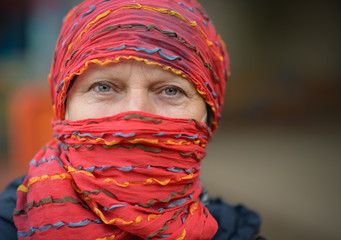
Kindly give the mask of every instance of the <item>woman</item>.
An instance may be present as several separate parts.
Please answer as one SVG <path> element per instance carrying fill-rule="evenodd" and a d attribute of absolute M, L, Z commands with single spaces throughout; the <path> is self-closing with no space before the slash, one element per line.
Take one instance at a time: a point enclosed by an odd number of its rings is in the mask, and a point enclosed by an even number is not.
<path fill-rule="evenodd" d="M 210 201 L 200 182 L 200 163 L 205 155 L 205 149 L 221 115 L 226 77 L 229 72 L 229 61 L 224 45 L 207 15 L 200 5 L 193 0 L 183 2 L 164 0 L 153 1 L 147 0 L 88 0 L 73 8 L 65 18 L 57 45 L 49 79 L 55 117 L 52 123 L 54 138 L 32 160 L 26 177 L 15 182 L 2 194 L 2 199 L 13 195 L 13 186 L 17 185 L 17 198 L 7 202 L 7 208 L 11 209 L 15 201 L 14 218 L 15 228 L 5 213 L 1 225 L 8 226 L 6 232 L 15 231 L 20 239 L 181 239 L 254 239 L 259 227 L 259 217 L 242 206 L 232 207 L 219 201 Z"/>

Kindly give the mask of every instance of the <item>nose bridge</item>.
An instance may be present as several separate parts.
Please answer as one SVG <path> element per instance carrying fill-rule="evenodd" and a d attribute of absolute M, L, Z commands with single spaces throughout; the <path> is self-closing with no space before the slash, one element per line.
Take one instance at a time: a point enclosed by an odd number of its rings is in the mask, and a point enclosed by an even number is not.
<path fill-rule="evenodd" d="M 127 97 L 126 101 L 128 109 L 131 110 L 141 111 L 145 111 L 147 110 L 148 102 L 149 102 L 148 98 L 147 93 L 145 93 L 144 89 L 138 89 L 132 88 L 134 89 L 130 89 L 130 90 L 126 97 Z"/>
<path fill-rule="evenodd" d="M 123 104 L 122 108 L 126 111 L 141 111 L 145 112 L 154 113 L 153 108 L 153 104 L 152 100 L 149 95 L 147 90 L 142 88 L 132 88 L 130 89 L 129 89 L 122 104 Z"/>
<path fill-rule="evenodd" d="M 125 111 L 141 111 L 145 112 L 154 113 L 154 105 L 150 95 L 149 94 L 148 86 L 148 82 L 145 75 L 143 71 L 143 64 L 135 63 L 131 65 L 131 73 L 127 82 L 127 90 L 123 104 L 122 108 L 123 107 Z"/>

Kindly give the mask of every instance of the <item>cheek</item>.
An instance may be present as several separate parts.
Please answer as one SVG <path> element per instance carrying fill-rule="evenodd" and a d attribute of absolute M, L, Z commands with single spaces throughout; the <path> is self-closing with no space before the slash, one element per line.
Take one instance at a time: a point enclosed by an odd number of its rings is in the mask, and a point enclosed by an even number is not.
<path fill-rule="evenodd" d="M 192 119 L 193 118 L 197 120 L 202 122 L 206 122 L 207 120 L 207 110 L 205 101 L 200 97 L 200 100 L 197 101 L 195 105 L 194 103 L 193 106 L 192 105 L 194 111 Z"/>
<path fill-rule="evenodd" d="M 156 114 L 168 117 L 175 118 L 181 118 L 194 119 L 199 121 L 206 122 L 207 113 L 206 104 L 202 98 L 200 96 L 200 98 L 193 101 L 193 99 L 190 100 L 184 104 L 180 106 L 173 106 L 165 104 L 166 105 L 157 105 L 157 112 Z"/>
<path fill-rule="evenodd" d="M 110 105 L 103 103 L 99 103 L 93 104 L 95 103 L 89 104 L 85 104 L 84 102 L 76 106 L 76 105 L 72 108 L 70 108 L 69 113 L 69 119 L 75 121 L 75 120 L 79 120 L 91 118 L 100 118 L 105 117 L 112 116 L 119 113 L 124 111 L 119 108 L 116 104 L 110 104 Z"/>
<path fill-rule="evenodd" d="M 100 104 L 97 102 L 91 101 L 91 99 L 83 96 L 72 96 L 67 102 L 66 109 L 66 113 L 65 118 L 73 121 L 85 119 L 90 118 L 98 118 L 107 116 L 108 110 L 108 106 L 102 103 Z"/>
<path fill-rule="evenodd" d="M 92 112 L 90 108 L 89 110 L 88 104 L 85 103 L 74 98 L 72 98 L 68 100 L 66 107 L 66 113 L 65 118 L 73 121 L 80 120 L 87 117 L 86 114 Z M 87 108 L 84 107 L 87 106 Z"/>

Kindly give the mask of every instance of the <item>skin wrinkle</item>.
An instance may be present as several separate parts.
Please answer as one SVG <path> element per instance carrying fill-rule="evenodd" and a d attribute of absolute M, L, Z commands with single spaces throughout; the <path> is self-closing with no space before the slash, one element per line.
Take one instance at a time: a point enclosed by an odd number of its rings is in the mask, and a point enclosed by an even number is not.
<path fill-rule="evenodd" d="M 196 90 L 193 84 L 187 80 L 168 71 L 163 70 L 156 66 L 151 66 L 144 63 L 133 61 L 125 61 L 127 62 L 109 64 L 105 66 L 92 65 L 81 75 L 77 77 L 69 90 L 66 107 L 66 119 L 73 120 L 77 120 L 110 116 L 121 112 L 130 111 L 141 111 L 168 117 L 177 118 L 187 118 L 205 122 L 207 117 L 206 103 Z M 174 87 L 178 90 L 174 96 L 167 95 L 163 92 L 165 88 Z M 99 92 L 95 87 L 99 85 L 105 85 L 111 88 L 109 92 Z"/>
<path fill-rule="evenodd" d="M 142 58 L 137 58 L 133 56 L 126 57 L 124 56 L 120 56 L 113 60 L 107 60 L 103 62 L 98 60 L 99 59 L 90 60 L 85 63 L 85 67 L 81 69 L 78 73 L 71 74 L 68 78 L 67 76 L 68 81 L 72 80 L 76 80 L 77 77 L 82 74 L 93 64 L 97 64 L 101 66 L 105 66 L 112 63 L 119 63 L 125 61 L 131 60 L 135 60 L 139 62 L 143 62 L 149 65 L 153 65 L 161 67 L 164 70 L 169 71 L 184 78 L 189 80 L 186 75 L 184 75 L 182 71 L 178 71 L 170 67 L 165 67 L 160 64 L 161 63 L 151 62 Z M 209 108 L 209 112 L 213 112 L 215 115 L 216 111 L 216 110 L 214 106 L 214 103 L 210 102 L 206 97 L 206 93 L 199 90 L 199 88 L 197 85 L 197 91 L 205 100 L 210 109 Z M 61 107 L 62 107 L 62 114 L 64 117 L 65 120 L 65 108 L 62 106 L 66 105 L 66 98 L 67 100 L 66 96 Z M 209 123 L 210 125 L 208 125 L 214 129 L 215 129 L 216 121 L 215 123 L 214 119 L 210 119 Z M 63 99 L 64 92 L 61 92 L 60 99 Z M 64 86 L 65 82 L 65 80 L 63 80 L 60 86 Z M 56 109 L 56 105 L 53 105 L 54 112 Z M 75 81 L 71 81 L 72 84 Z"/>

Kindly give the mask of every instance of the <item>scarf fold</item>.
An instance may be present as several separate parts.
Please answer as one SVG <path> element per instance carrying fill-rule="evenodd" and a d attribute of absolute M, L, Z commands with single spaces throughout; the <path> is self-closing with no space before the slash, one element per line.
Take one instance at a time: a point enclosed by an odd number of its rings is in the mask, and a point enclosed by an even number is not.
<path fill-rule="evenodd" d="M 18 201 L 14 216 L 19 238 L 26 239 L 67 239 L 132 239 L 136 236 L 143 239 L 211 239 L 217 230 L 217 223 L 198 199 L 202 189 L 199 178 L 200 172 L 200 163 L 205 154 L 205 148 L 211 136 L 210 130 L 204 123 L 187 119 L 174 119 L 141 112 L 126 112 L 111 117 L 73 121 L 53 121 L 55 139 L 47 144 L 35 157 L 31 162 L 28 174 L 24 182 L 18 189 Z"/>

